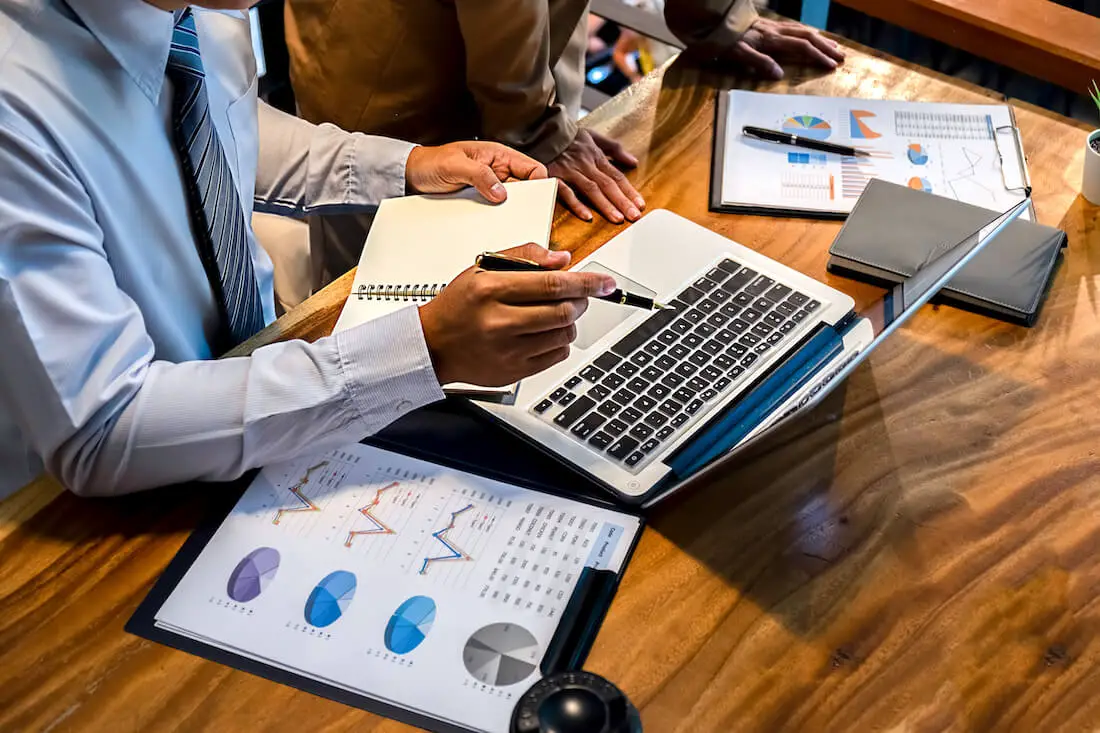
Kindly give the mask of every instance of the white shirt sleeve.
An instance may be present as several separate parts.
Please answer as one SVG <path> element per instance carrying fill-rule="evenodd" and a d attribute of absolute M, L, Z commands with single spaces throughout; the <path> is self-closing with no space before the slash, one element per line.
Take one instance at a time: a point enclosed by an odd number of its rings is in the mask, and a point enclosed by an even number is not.
<path fill-rule="evenodd" d="M 174 363 L 158 360 L 140 310 L 117 282 L 89 196 L 61 158 L 0 125 L 0 289 L 0 408 L 12 415 L 27 442 L 65 486 L 79 494 L 117 494 L 188 480 L 228 480 L 251 468 L 360 440 L 412 409 L 443 397 L 429 359 L 416 309 L 410 308 L 312 344 L 296 341 L 263 347 L 247 358 Z M 290 179 L 265 190 L 301 209 L 326 200 L 323 154 L 320 167 L 288 168 Z M 381 157 L 379 184 L 358 189 L 366 197 L 390 194 L 404 175 L 400 153 Z"/>

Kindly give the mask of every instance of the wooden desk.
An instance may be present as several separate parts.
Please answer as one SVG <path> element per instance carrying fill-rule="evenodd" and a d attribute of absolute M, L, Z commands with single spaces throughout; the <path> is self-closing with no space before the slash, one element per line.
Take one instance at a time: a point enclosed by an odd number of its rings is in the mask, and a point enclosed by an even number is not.
<path fill-rule="evenodd" d="M 618 683 L 641 708 L 647 731 L 1081 730 L 1100 720 L 1100 332 L 1100 213 L 1077 196 L 1084 131 L 1063 119 L 1021 105 L 1017 113 L 1031 161 L 1039 218 L 1067 229 L 1071 242 L 1038 328 L 1027 330 L 947 308 L 927 308 L 853 376 L 842 398 L 842 417 L 795 446 L 783 448 L 655 512 L 587 665 Z M 256 730 L 397 731 L 397 724 L 125 635 L 122 625 L 187 535 L 206 504 L 202 491 L 170 490 L 113 501 L 80 500 L 42 482 L 0 505 L 0 730 Z M 864 305 L 880 291 L 825 275 L 826 249 L 840 224 L 709 214 L 706 209 L 714 87 L 735 80 L 701 74 L 676 62 L 595 112 L 588 123 L 623 140 L 642 160 L 633 178 L 652 208 L 667 207 L 846 291 Z M 855 50 L 835 76 L 793 78 L 775 88 L 815 93 L 968 102 L 987 100 L 981 91 Z M 345 278 L 264 333 L 258 341 L 291 336 L 316 337 L 331 327 L 351 280 Z M 609 223 L 585 224 L 560 214 L 554 241 L 584 255 L 619 231 Z"/>

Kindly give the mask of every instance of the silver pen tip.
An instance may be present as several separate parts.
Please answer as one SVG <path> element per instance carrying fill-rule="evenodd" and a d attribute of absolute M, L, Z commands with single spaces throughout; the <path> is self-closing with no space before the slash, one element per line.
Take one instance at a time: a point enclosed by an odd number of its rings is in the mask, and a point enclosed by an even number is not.
<path fill-rule="evenodd" d="M 670 309 L 674 309 L 673 306 L 668 305 L 661 303 L 657 301 L 653 301 L 653 305 L 654 309 L 661 310 Z"/>

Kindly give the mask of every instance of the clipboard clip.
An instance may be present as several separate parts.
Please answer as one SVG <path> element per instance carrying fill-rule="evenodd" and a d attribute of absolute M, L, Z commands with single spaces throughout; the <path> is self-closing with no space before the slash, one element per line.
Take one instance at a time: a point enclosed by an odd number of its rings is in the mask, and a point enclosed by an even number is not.
<path fill-rule="evenodd" d="M 998 136 L 1004 132 L 1009 132 L 1012 136 L 1021 174 L 1022 186 L 1010 186 L 1005 175 L 1004 168 L 1005 159 L 1000 149 L 1000 144 L 996 145 L 1000 162 L 1002 182 L 1007 191 L 1020 193 L 1029 199 L 1033 191 L 1019 128 L 1013 125 L 1004 125 L 994 128 Z"/>
<path fill-rule="evenodd" d="M 557 628 L 548 646 L 540 665 L 540 671 L 544 677 L 561 672 L 580 670 L 592 646 L 618 586 L 619 578 L 616 572 L 605 569 L 596 569 L 590 566 L 582 570 L 572 594 L 563 612 Z"/>

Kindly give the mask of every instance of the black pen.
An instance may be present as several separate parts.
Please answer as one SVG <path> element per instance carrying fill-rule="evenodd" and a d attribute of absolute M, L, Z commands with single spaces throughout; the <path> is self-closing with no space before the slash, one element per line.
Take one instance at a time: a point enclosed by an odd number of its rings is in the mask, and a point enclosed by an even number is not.
<path fill-rule="evenodd" d="M 477 256 L 475 264 L 483 269 L 491 271 L 544 271 L 549 270 L 534 261 L 493 252 L 486 252 Z M 650 310 L 656 310 L 669 309 L 671 306 L 660 303 L 650 298 L 625 291 L 617 289 L 610 294 L 603 296 L 593 296 L 598 299 L 618 304 Z"/>
<path fill-rule="evenodd" d="M 768 129 L 751 126 L 744 126 L 742 131 L 744 135 L 765 141 L 805 148 L 822 152 L 839 154 L 845 156 L 871 156 L 869 152 L 851 147 L 821 141 L 806 137 Z"/>

